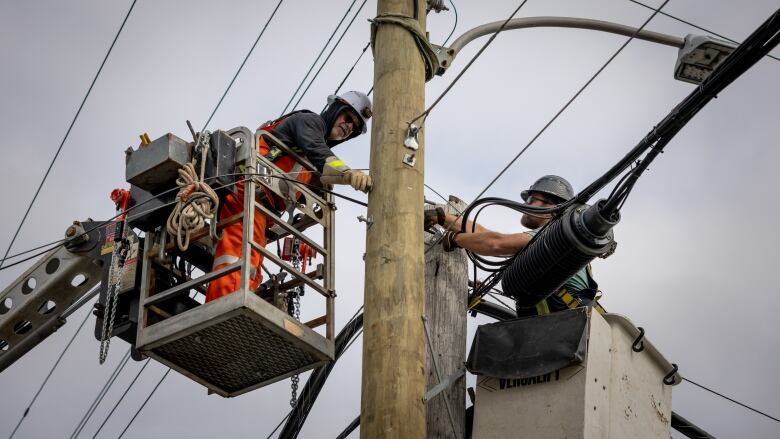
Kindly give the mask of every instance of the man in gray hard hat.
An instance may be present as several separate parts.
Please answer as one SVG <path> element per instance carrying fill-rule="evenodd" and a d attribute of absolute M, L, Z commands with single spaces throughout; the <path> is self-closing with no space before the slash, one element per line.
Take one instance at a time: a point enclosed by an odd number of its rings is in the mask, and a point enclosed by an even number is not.
<path fill-rule="evenodd" d="M 524 249 L 540 229 L 551 220 L 551 215 L 535 215 L 523 213 L 520 223 L 531 230 L 519 233 L 505 234 L 489 230 L 482 226 L 468 221 L 465 233 L 461 231 L 461 219 L 452 214 L 446 213 L 440 208 L 425 211 L 425 223 L 426 229 L 434 224 L 438 224 L 448 229 L 441 243 L 446 251 L 451 251 L 457 248 L 463 248 L 482 256 L 511 256 Z M 561 289 L 537 305 L 535 311 L 532 307 L 529 312 L 541 315 L 576 307 L 589 305 L 595 301 L 598 287 L 592 276 L 588 265 L 565 282 Z M 520 194 L 524 202 L 533 207 L 551 207 L 569 200 L 574 197 L 573 187 L 566 179 L 555 175 L 545 175 L 532 184 L 529 188 Z"/>

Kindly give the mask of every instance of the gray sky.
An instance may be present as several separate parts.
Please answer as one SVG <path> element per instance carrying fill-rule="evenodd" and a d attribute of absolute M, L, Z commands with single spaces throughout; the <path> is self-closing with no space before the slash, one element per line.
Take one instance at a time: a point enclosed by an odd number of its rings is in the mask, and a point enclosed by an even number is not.
<path fill-rule="evenodd" d="M 774 379 L 780 345 L 772 323 L 778 290 L 773 280 L 780 235 L 776 230 L 780 117 L 779 61 L 765 58 L 700 112 L 668 146 L 634 190 L 616 230 L 617 254 L 593 266 L 608 308 L 644 327 L 653 343 L 690 378 L 776 416 L 780 414 L 780 388 Z M 139 1 L 13 248 L 12 253 L 58 239 L 72 219 L 107 218 L 114 212 L 108 195 L 114 187 L 124 187 L 124 149 L 137 143 L 142 131 L 155 138 L 169 131 L 187 138 L 186 118 L 201 127 L 277 2 Z M 470 201 L 617 49 L 626 37 L 574 29 L 531 29 L 502 34 L 430 116 L 426 125 L 426 184 Z M 4 170 L 0 175 L 0 249 L 5 249 L 129 6 L 130 1 L 29 1 L 0 4 L 0 121 Z M 672 79 L 675 49 L 635 40 L 486 195 L 513 198 L 541 174 L 558 173 L 581 189 L 632 147 L 694 87 Z M 286 0 L 213 120 L 209 128 L 254 127 L 279 114 L 350 2 Z M 225 437 L 265 437 L 288 410 L 289 380 L 230 400 L 207 395 L 204 388 L 177 374 L 170 374 L 125 437 L 144 438 L 180 434 L 190 438 Z M 89 329 L 79 336 L 16 436 L 20 438 L 62 437 L 69 435 L 123 354 L 126 344 L 114 342 L 107 365 L 98 366 L 98 346 Z M 0 435 L 8 434 L 87 310 L 80 310 L 61 330 L 0 375 Z M 675 388 L 673 409 L 718 437 L 774 438 L 780 436 L 780 425 L 684 383 Z M 360 341 L 336 366 L 304 428 L 302 437 L 334 437 L 359 413 Z M 777 2 L 765 0 L 745 2 L 672 0 L 664 11 L 741 41 L 774 11 Z M 364 208 L 339 201 L 337 279 L 339 329 L 362 302 L 364 235 L 355 218 Z M 575 16 L 639 26 L 652 12 L 626 0 L 530 0 L 518 16 Z M 365 46 L 376 4 L 369 1 L 300 106 L 318 111 Z M 157 363 L 150 365 L 100 437 L 116 437 L 165 370 Z M 460 2 L 457 35 L 477 25 L 507 18 L 517 1 Z M 130 363 L 84 432 L 90 436 L 141 364 Z M 432 102 L 485 40 L 465 48 L 448 74 L 427 84 L 427 102 Z M 336 152 L 354 168 L 368 167 L 368 135 L 338 147 Z M 486 226 L 503 231 L 521 231 L 517 214 L 497 208 L 482 214 Z M 344 88 L 368 91 L 372 80 L 371 53 L 365 55 Z M 429 16 L 430 40 L 440 44 L 452 28 L 452 12 Z M 700 31 L 659 15 L 646 28 L 679 36 Z M 5 286 L 26 268 L 22 266 L 0 271 L 0 285 Z M 470 330 L 488 319 L 469 319 Z"/>

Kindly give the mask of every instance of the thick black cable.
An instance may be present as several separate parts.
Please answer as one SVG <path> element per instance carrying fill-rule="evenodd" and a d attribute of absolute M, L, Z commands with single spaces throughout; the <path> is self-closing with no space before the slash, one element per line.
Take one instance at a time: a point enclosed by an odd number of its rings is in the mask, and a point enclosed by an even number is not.
<path fill-rule="evenodd" d="M 777 418 L 738 401 L 725 395 L 693 381 L 689 379 L 683 377 L 683 381 L 685 381 L 711 393 L 721 397 L 733 403 L 743 407 L 774 421 L 780 423 L 780 419 Z"/>
<path fill-rule="evenodd" d="M 326 58 L 320 66 L 309 82 L 309 83 L 299 97 L 292 109 L 293 111 L 297 108 L 301 101 L 308 91 L 313 84 L 316 79 L 330 59 L 333 54 L 340 44 L 342 40 L 351 27 L 355 20 L 362 10 L 368 0 L 363 0 L 363 1 L 353 17 L 346 27 L 337 41 L 334 45 Z"/>
<path fill-rule="evenodd" d="M 141 374 L 148 365 L 150 363 L 150 359 L 147 359 L 144 364 L 137 373 L 118 400 L 114 405 L 108 414 L 100 425 L 95 433 L 93 434 L 92 439 L 96 439 L 97 436 L 102 429 L 118 407 L 140 376 Z"/>
<path fill-rule="evenodd" d="M 139 408 L 138 409 L 129 422 L 125 427 L 117 439 L 121 439 L 121 438 L 129 428 L 142 410 L 156 391 L 162 383 L 163 381 L 171 371 L 170 367 L 161 378 Z"/>
<path fill-rule="evenodd" d="M 503 175 L 535 142 L 582 93 L 605 69 L 624 49 L 635 37 L 656 15 L 670 0 L 665 0 L 663 4 L 649 17 L 645 21 L 619 48 L 616 52 L 611 55 L 608 59 L 590 78 L 542 128 L 488 184 L 475 198 L 476 201 Z M 574 200 L 570 201 L 557 206 L 551 211 L 560 211 L 572 204 Z M 465 219 L 463 223 L 468 219 L 467 212 L 470 212 L 472 206 L 470 204 L 464 213 Z M 550 208 L 538 211 L 539 213 L 550 212 Z M 435 245 L 444 237 L 443 236 L 433 245 Z"/>
<path fill-rule="evenodd" d="M 346 439 L 360 424 L 360 415 L 359 415 L 334 439 Z"/>
<path fill-rule="evenodd" d="M 0 260 L 0 268 L 5 260 L 20 232 L 45 182 L 62 150 L 64 145 L 92 90 L 105 64 L 135 5 L 137 0 L 133 1 L 124 18 L 108 50 L 101 63 L 99 68 L 92 81 L 85 95 L 60 144 L 32 198 L 8 246 L 2 260 Z"/>
<path fill-rule="evenodd" d="M 333 38 L 353 7 L 357 0 L 353 0 L 336 26 L 319 53 L 299 84 L 282 111 L 279 117 L 287 113 L 287 111 L 295 97 L 303 85 L 317 63 L 320 59 Z M 327 63 L 326 59 L 325 63 Z M 294 111 L 295 106 L 293 108 Z"/>
<path fill-rule="evenodd" d="M 110 388 L 116 380 L 130 359 L 131 351 L 129 348 L 128 350 L 122 359 L 114 370 L 85 413 L 74 430 L 68 438 L 72 439 L 76 438 L 81 432 L 107 393 Z"/>
<path fill-rule="evenodd" d="M 64 355 L 72 344 L 76 337 L 87 321 L 91 313 L 87 312 L 85 317 L 70 339 L 50 370 L 28 405 L 24 411 L 22 416 L 16 425 L 9 437 L 9 439 L 13 438 L 22 423 L 29 413 L 33 405 L 50 378 L 62 359 Z"/>
<path fill-rule="evenodd" d="M 690 26 L 698 30 L 709 33 L 729 42 L 739 45 L 740 42 L 711 30 L 697 25 L 693 23 L 672 15 L 664 12 L 660 12 L 660 14 L 667 17 L 682 23 Z M 644 3 L 640 2 L 636 0 L 627 0 L 636 4 L 652 10 L 654 9 L 653 7 Z M 764 56 L 766 56 L 780 62 L 780 58 L 768 54 Z"/>
<path fill-rule="evenodd" d="M 521 3 L 496 31 L 492 35 L 487 41 L 469 61 L 453 80 L 425 111 L 409 122 L 411 124 L 422 118 L 426 118 L 430 113 L 443 98 L 454 86 L 471 66 L 475 62 L 498 35 L 501 31 L 502 32 L 511 19 L 518 13 L 528 0 L 523 0 Z"/>
<path fill-rule="evenodd" d="M 279 1 L 266 22 L 261 31 L 248 52 L 225 90 L 211 114 L 204 125 L 204 128 L 200 131 L 204 131 L 210 122 L 237 78 L 249 58 L 278 10 L 284 0 L 279 0 Z"/>

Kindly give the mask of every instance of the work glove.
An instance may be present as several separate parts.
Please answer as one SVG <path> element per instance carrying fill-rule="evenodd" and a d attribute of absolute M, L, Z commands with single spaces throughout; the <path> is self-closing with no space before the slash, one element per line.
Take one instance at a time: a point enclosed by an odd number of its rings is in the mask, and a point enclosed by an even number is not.
<path fill-rule="evenodd" d="M 361 171 L 352 169 L 341 160 L 334 156 L 327 157 L 320 180 L 324 184 L 334 185 L 338 184 L 343 185 L 349 185 L 357 190 L 367 193 L 371 190 L 372 184 L 371 177 Z"/>
<path fill-rule="evenodd" d="M 447 231 L 444 236 L 442 240 L 442 244 L 444 251 L 449 252 L 461 247 L 456 242 L 456 237 L 462 232 L 456 231 Z"/>
<path fill-rule="evenodd" d="M 424 209 L 424 230 L 428 231 L 436 224 L 443 226 L 445 222 L 445 213 L 443 207 L 437 207 L 433 209 Z"/>

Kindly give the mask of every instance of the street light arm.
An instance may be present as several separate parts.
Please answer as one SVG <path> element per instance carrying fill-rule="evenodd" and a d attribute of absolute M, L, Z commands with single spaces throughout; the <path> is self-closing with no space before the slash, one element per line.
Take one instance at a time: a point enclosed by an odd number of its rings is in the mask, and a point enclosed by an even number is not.
<path fill-rule="evenodd" d="M 628 36 L 635 35 L 635 38 L 679 48 L 683 47 L 685 43 L 683 38 L 673 36 L 645 30 L 637 32 L 637 28 L 600 20 L 568 17 L 561 17 L 539 16 L 513 19 L 508 22 L 504 30 L 540 27 L 558 27 L 588 29 Z M 449 48 L 444 48 L 441 54 L 439 75 L 449 67 L 453 60 L 464 46 L 477 38 L 494 33 L 503 25 L 504 21 L 497 21 L 479 26 L 467 31 L 457 38 Z"/>

